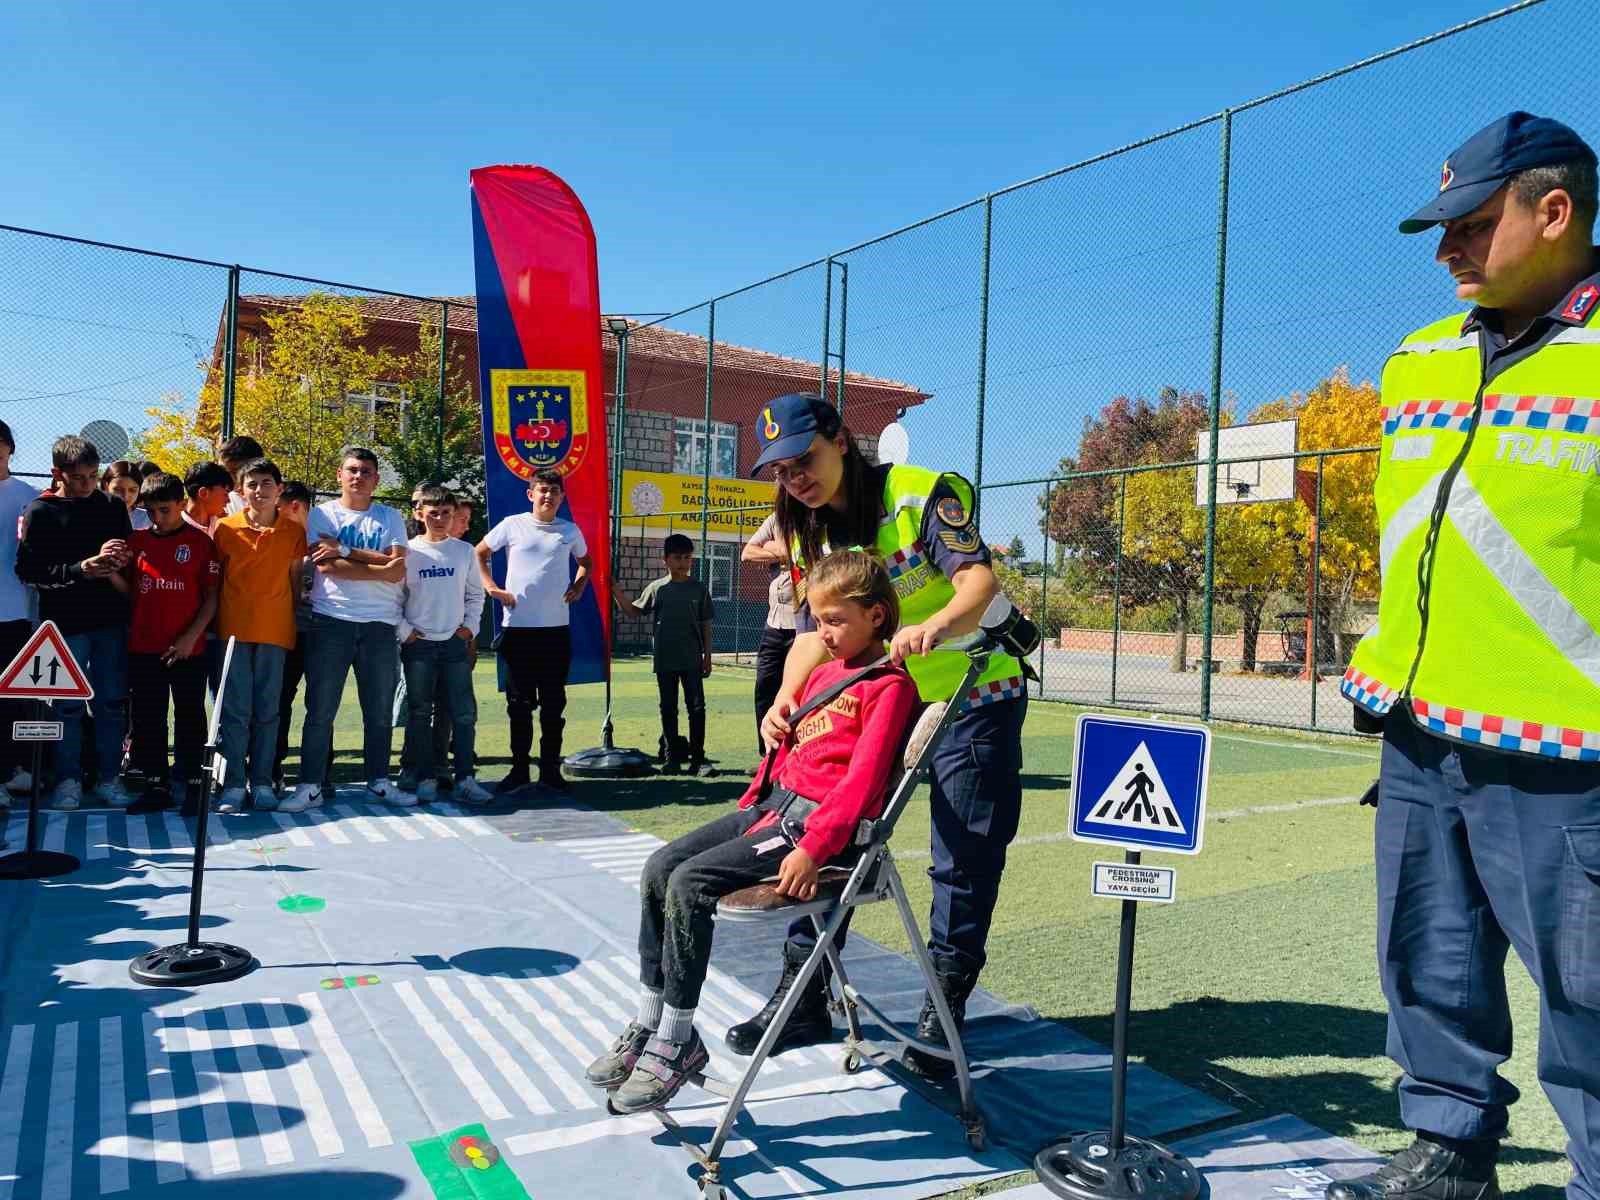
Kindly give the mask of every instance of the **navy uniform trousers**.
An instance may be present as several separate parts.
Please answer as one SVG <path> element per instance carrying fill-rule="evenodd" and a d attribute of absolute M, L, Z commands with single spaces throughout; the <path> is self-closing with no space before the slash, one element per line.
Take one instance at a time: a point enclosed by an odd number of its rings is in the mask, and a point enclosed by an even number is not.
<path fill-rule="evenodd" d="M 933 883 L 928 949 L 938 972 L 976 976 L 986 962 L 985 947 L 1010 843 L 1016 835 L 1021 809 L 1021 734 L 1027 710 L 1027 696 L 969 708 L 952 721 L 929 763 L 932 866 L 927 871 Z M 817 934 L 809 918 L 800 918 L 789 927 L 787 953 L 801 959 L 814 948 Z M 846 923 L 836 944 L 842 946 Z"/>
<path fill-rule="evenodd" d="M 1457 1138 L 1500 1138 L 1518 1090 L 1496 1072 L 1512 1051 L 1512 1029 L 1505 982 L 1507 950 L 1513 947 L 1539 988 L 1540 1006 L 1537 1074 L 1566 1130 L 1575 1174 L 1568 1193 L 1575 1200 L 1600 1200 L 1600 765 L 1498 752 L 1444 740 L 1420 730 L 1405 713 L 1392 713 L 1385 724 L 1376 830 L 1379 966 L 1389 1010 L 1387 1050 L 1404 1072 L 1399 1088 L 1402 1119 L 1409 1128 Z"/>

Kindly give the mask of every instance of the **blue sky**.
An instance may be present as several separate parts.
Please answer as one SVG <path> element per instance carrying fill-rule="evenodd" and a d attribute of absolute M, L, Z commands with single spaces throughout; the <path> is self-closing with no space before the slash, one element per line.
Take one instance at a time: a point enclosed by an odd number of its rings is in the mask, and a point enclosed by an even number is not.
<path fill-rule="evenodd" d="M 1192 2 L 1133 5 L 951 4 L 670 5 L 264 5 L 232 13 L 205 4 L 12 6 L 0 19 L 12 83 L 0 92 L 0 222 L 430 295 L 472 290 L 466 173 L 477 164 L 533 160 L 559 171 L 584 199 L 598 232 L 605 307 L 627 311 L 674 310 L 1012 183 L 1479 15 L 1483 8 L 1458 2 L 1295 4 Z M 1600 137 L 1600 104 L 1587 81 L 1600 44 L 1589 0 L 1553 0 L 1529 13 L 1251 113 L 1235 121 L 1226 386 L 1242 412 L 1346 365 L 1369 376 L 1402 332 L 1453 307 L 1429 240 L 1398 238 L 1392 223 L 1432 191 L 1443 155 L 1476 127 L 1516 105 L 1559 114 Z M 1073 446 L 1081 420 L 1115 394 L 1209 383 L 1218 129 L 1212 126 L 996 202 L 985 480 L 1040 475 Z M 81 415 L 130 419 L 164 386 L 192 389 L 194 347 L 209 347 L 218 310 L 216 279 L 199 269 L 107 258 L 0 238 L 0 309 L 22 315 L 0 325 L 0 413 L 45 429 Z M 974 209 L 895 242 L 851 255 L 850 367 L 913 381 L 936 397 L 912 422 L 914 458 L 971 469 L 977 321 L 977 213 Z M 814 359 L 820 332 L 818 270 L 718 306 L 718 337 Z M 71 361 L 88 338 L 117 344 L 116 363 Z M 703 313 L 677 323 L 703 332 Z"/>

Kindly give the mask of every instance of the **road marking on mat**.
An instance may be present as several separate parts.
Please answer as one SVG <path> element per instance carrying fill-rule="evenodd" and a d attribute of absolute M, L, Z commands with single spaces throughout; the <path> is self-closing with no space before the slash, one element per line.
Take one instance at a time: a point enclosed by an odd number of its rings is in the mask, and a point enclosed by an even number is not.
<path fill-rule="evenodd" d="M 282 1002 L 276 998 L 267 998 L 262 1004 L 268 1035 L 282 1055 L 290 1081 L 319 1154 L 324 1157 L 343 1153 L 344 1145 L 331 1116 L 327 1103 L 287 1018 Z"/>
<path fill-rule="evenodd" d="M 127 1117 L 129 1105 L 124 1068 L 121 1016 L 101 1017 L 99 1024 L 99 1118 L 100 1138 L 93 1150 L 100 1155 L 100 1192 L 103 1196 L 128 1190 L 131 1149 L 127 1133 Z"/>
<path fill-rule="evenodd" d="M 74 1120 L 76 1080 L 78 1022 L 69 1020 L 57 1026 L 54 1032 L 54 1053 L 47 1108 L 42 1179 L 42 1195 L 49 1197 L 70 1197 L 72 1190 L 72 1164 L 74 1156 Z"/>
<path fill-rule="evenodd" d="M 564 840 L 553 843 L 559 848 L 570 852 L 590 866 L 638 891 L 643 866 L 652 854 L 665 843 L 660 839 L 648 834 L 637 834 L 595 838 Z"/>
<path fill-rule="evenodd" d="M 503 976 L 492 977 L 515 1003 L 578 1062 L 585 1064 L 597 1056 L 593 1047 L 587 1046 L 575 1036 L 549 1010 L 548 1006 L 537 1003 L 530 992 L 527 981 Z"/>
<path fill-rule="evenodd" d="M 330 819 L 324 812 L 313 809 L 305 812 L 304 816 L 322 835 L 330 843 L 347 845 L 352 844 L 350 837 L 339 828 L 339 823 Z"/>
<path fill-rule="evenodd" d="M 143 1034 L 151 1098 L 144 1108 L 152 1117 L 157 1180 L 161 1183 L 173 1182 L 185 1176 L 186 1168 L 169 1056 L 162 1035 L 166 1022 L 147 1011 L 142 1018 Z M 131 1111 L 139 1112 L 137 1104 Z"/>
<path fill-rule="evenodd" d="M 393 1144 L 393 1138 L 354 1063 L 315 991 L 297 995 L 297 1002 L 308 1011 L 312 1031 L 343 1089 L 348 1103 L 363 1131 L 369 1147 L 376 1148 Z"/>
<path fill-rule="evenodd" d="M 493 835 L 496 831 L 484 822 L 473 816 L 453 802 L 436 802 L 431 805 L 435 810 L 445 813 L 455 818 L 455 823 L 478 836 Z"/>
<path fill-rule="evenodd" d="M 17 1025 L 12 1027 L 5 1063 L 5 1072 L 0 1087 L 0 1197 L 10 1198 L 16 1178 L 27 1078 L 31 1057 L 34 1029 L 33 1025 Z"/>
<path fill-rule="evenodd" d="M 387 838 L 378 829 L 374 822 L 358 814 L 351 805 L 342 803 L 331 806 L 333 812 L 338 813 L 345 823 L 362 835 L 369 842 L 387 842 Z"/>
<path fill-rule="evenodd" d="M 210 1031 L 205 1022 L 204 1009 L 186 1006 L 183 1010 L 188 1045 L 197 1079 L 211 1078 L 217 1080 L 217 1091 L 222 1094 L 217 1102 L 200 1105 L 207 1137 L 207 1144 L 213 1175 L 240 1171 L 241 1167 L 238 1145 L 233 1132 L 222 1074 L 217 1069 Z"/>
<path fill-rule="evenodd" d="M 163 820 L 167 833 L 170 849 L 193 849 L 193 844 L 180 816 L 170 811 L 162 814 Z"/>
<path fill-rule="evenodd" d="M 311 846 L 312 842 L 308 834 L 300 827 L 291 814 L 281 812 L 274 810 L 271 814 L 276 823 L 282 828 L 291 844 L 296 846 L 307 847 Z"/>
<path fill-rule="evenodd" d="M 58 853 L 65 851 L 67 828 L 67 819 L 64 813 L 50 812 L 41 814 L 44 828 L 40 838 L 41 849 Z"/>
<path fill-rule="evenodd" d="M 446 1061 L 481 1111 L 492 1119 L 508 1119 L 511 1114 L 499 1097 L 444 1026 L 427 1007 L 411 982 L 403 981 L 395 985 L 395 992 L 403 1001 L 422 1030 Z"/>
<path fill-rule="evenodd" d="M 379 809 L 367 807 L 366 811 L 373 822 L 379 829 L 393 834 L 406 841 L 415 841 L 424 840 L 425 834 L 412 827 L 411 823 L 391 809 Z"/>
<path fill-rule="evenodd" d="M 458 838 L 458 834 L 443 821 L 429 813 L 413 810 L 413 818 L 430 829 L 439 837 L 453 839 Z"/>
<path fill-rule="evenodd" d="M 91 814 L 88 819 L 86 858 L 90 860 L 106 859 L 109 855 L 107 820 L 104 814 Z"/>
<path fill-rule="evenodd" d="M 592 1088 L 578 1082 L 506 1007 L 498 999 L 478 977 L 464 976 L 462 982 L 467 991 L 477 1000 L 480 1005 L 516 1042 L 574 1108 L 597 1108 L 599 1104 Z"/>
<path fill-rule="evenodd" d="M 447 980 L 429 975 L 427 983 L 446 1012 L 477 1045 L 530 1111 L 538 1115 L 549 1115 L 555 1111 L 500 1041 L 473 1015 L 453 992 Z"/>
<path fill-rule="evenodd" d="M 231 1045 L 235 1050 L 240 1074 L 253 1111 L 263 1152 L 269 1165 L 293 1162 L 294 1155 L 279 1115 L 279 1110 L 256 1045 L 249 1035 L 253 1030 L 248 1023 L 243 1004 L 232 1004 L 223 1007 Z"/>

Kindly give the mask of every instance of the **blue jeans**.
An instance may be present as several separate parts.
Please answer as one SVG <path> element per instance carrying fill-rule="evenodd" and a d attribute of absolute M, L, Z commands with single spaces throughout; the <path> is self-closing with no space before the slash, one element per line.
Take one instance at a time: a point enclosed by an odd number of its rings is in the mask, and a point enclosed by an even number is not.
<path fill-rule="evenodd" d="M 1404 1072 L 1399 1087 L 1401 1118 L 1409 1128 L 1461 1139 L 1497 1139 L 1506 1132 L 1509 1106 L 1519 1094 L 1496 1070 L 1512 1051 L 1512 1026 L 1505 980 L 1506 953 L 1513 948 L 1540 990 L 1537 1074 L 1568 1135 L 1574 1174 L 1567 1191 L 1574 1200 L 1600 1199 L 1600 967 L 1600 766 L 1538 758 L 1449 742 L 1420 729 L 1398 709 L 1385 722 L 1376 825 L 1379 971 L 1389 1009 L 1388 1052 Z"/>
<path fill-rule="evenodd" d="M 119 625 L 66 636 L 67 645 L 88 678 L 94 693 L 94 749 L 99 783 L 104 784 L 118 779 L 127 720 L 127 626 Z M 81 753 L 82 725 L 86 707 L 83 701 L 57 701 L 54 708 L 63 725 L 61 741 L 56 746 L 56 775 L 59 780 L 82 780 Z"/>
<path fill-rule="evenodd" d="M 249 785 L 270 787 L 276 741 L 283 667 L 288 653 L 282 646 L 236 641 L 223 691 L 220 742 L 226 765 L 224 787 L 237 789 L 246 785 L 245 757 L 249 757 Z"/>
<path fill-rule="evenodd" d="M 363 759 L 367 781 L 388 777 L 392 742 L 392 708 L 397 685 L 396 626 L 382 622 L 352 622 L 313 613 L 306 628 L 306 713 L 302 736 L 299 781 L 331 788 L 333 725 L 350 668 L 354 667 L 363 723 Z"/>
<path fill-rule="evenodd" d="M 444 764 L 436 761 L 433 731 L 436 704 L 441 691 L 445 694 L 445 714 L 454 732 L 454 778 L 459 781 L 473 775 L 477 710 L 467 643 L 455 636 L 442 641 L 419 639 L 402 646 L 401 657 L 409 700 L 407 718 L 406 741 L 415 759 L 411 766 L 420 780 L 431 779 Z"/>

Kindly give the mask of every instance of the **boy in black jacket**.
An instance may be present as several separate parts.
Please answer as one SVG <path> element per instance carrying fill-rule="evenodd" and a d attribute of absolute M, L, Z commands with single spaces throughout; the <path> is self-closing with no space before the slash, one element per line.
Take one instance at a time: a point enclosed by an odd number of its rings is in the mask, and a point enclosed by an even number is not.
<path fill-rule="evenodd" d="M 98 773 L 97 800 L 122 808 L 132 801 L 118 778 L 126 720 L 128 603 L 122 569 L 127 564 L 130 521 L 125 504 L 99 489 L 99 455 L 95 446 L 81 437 L 63 436 L 52 445 L 52 465 L 55 493 L 38 496 L 23 513 L 16 567 L 18 578 L 39 590 L 41 620 L 54 620 L 94 689 L 94 750 Z M 57 701 L 55 710 L 63 725 L 61 741 L 56 744 L 55 808 L 78 809 L 82 795 L 80 746 L 85 705 L 83 701 Z"/>

